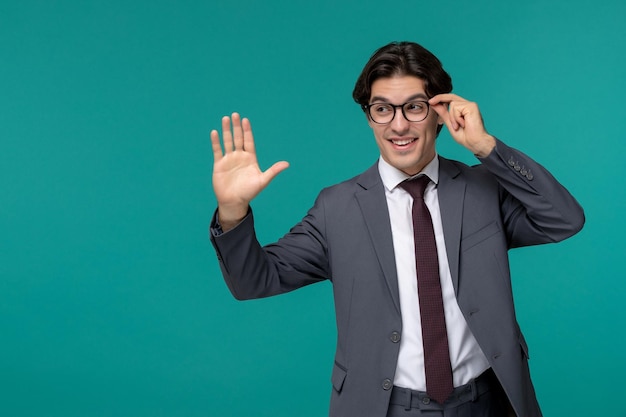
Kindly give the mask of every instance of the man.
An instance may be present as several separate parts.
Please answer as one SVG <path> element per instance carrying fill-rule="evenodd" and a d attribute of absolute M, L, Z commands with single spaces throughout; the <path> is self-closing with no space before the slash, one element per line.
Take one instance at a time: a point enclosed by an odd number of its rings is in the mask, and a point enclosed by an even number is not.
<path fill-rule="evenodd" d="M 364 111 L 380 151 L 379 161 L 359 176 L 322 191 L 304 219 L 276 243 L 262 247 L 256 240 L 250 201 L 289 165 L 281 160 L 262 173 L 257 162 L 250 122 L 236 114 L 222 119 L 223 149 L 217 130 L 211 133 L 214 161 L 213 184 L 219 208 L 211 223 L 211 236 L 226 283 L 236 299 L 267 297 L 327 279 L 333 284 L 338 336 L 332 383 L 330 416 L 344 417 L 449 416 L 542 416 L 529 375 L 527 346 L 515 317 L 507 254 L 509 248 L 564 240 L 582 228 L 585 215 L 575 199 L 541 166 L 522 153 L 506 145 L 486 132 L 477 105 L 451 93 L 452 82 L 436 57 L 416 43 L 403 42 L 386 45 L 373 54 L 356 83 L 353 95 Z M 453 139 L 474 154 L 481 163 L 473 167 L 436 155 L 435 139 L 445 123 Z"/>

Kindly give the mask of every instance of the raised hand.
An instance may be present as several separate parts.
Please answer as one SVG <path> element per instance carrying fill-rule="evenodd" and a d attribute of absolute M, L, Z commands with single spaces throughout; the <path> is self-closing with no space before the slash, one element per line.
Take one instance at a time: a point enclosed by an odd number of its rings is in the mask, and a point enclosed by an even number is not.
<path fill-rule="evenodd" d="M 429 100 L 430 107 L 437 112 L 446 125 L 453 139 L 468 149 L 477 156 L 481 157 L 485 157 L 492 151 L 495 146 L 495 141 L 494 137 L 488 134 L 484 126 L 482 116 L 476 103 L 468 101 L 459 96 L 452 94 L 441 94 L 435 96 Z"/>
<path fill-rule="evenodd" d="M 264 172 L 260 169 L 257 159 L 251 126 L 247 118 L 241 119 L 239 113 L 232 113 L 232 131 L 231 128 L 231 118 L 227 116 L 222 118 L 222 128 L 223 150 L 220 141 L 220 136 L 216 129 L 211 131 L 211 138 L 214 161 L 213 174 L 213 186 L 218 205 L 218 214 L 221 227 L 225 232 L 235 226 L 247 215 L 249 204 L 278 174 L 290 165 L 285 161 L 277 162 Z"/>

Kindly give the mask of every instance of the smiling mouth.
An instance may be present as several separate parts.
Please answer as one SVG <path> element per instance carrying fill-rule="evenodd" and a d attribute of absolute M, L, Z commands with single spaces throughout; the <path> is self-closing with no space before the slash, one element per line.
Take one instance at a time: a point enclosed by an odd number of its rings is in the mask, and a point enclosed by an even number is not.
<path fill-rule="evenodd" d="M 405 146 L 417 140 L 417 138 L 412 138 L 408 139 L 390 139 L 390 140 L 394 145 L 399 146 Z"/>

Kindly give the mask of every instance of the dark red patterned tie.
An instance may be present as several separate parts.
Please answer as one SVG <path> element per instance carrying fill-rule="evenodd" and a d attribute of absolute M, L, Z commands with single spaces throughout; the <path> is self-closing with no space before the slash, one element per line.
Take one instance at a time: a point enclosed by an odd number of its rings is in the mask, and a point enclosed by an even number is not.
<path fill-rule="evenodd" d="M 412 215 L 414 235 L 418 293 L 420 309 L 424 354 L 427 393 L 433 399 L 442 405 L 453 390 L 453 383 L 440 280 L 437 250 L 431 216 L 423 198 L 424 192 L 431 179 L 426 176 L 421 176 L 414 179 L 405 181 L 400 184 L 413 198 Z"/>

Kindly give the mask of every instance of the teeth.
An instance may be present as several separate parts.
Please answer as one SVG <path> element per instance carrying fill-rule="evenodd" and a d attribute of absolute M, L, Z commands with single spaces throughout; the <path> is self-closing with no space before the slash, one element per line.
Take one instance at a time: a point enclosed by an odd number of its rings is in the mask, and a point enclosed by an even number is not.
<path fill-rule="evenodd" d="M 398 140 L 392 140 L 392 143 L 399 146 L 403 146 L 408 144 L 414 141 L 416 139 L 412 138 L 414 139 Z"/>

